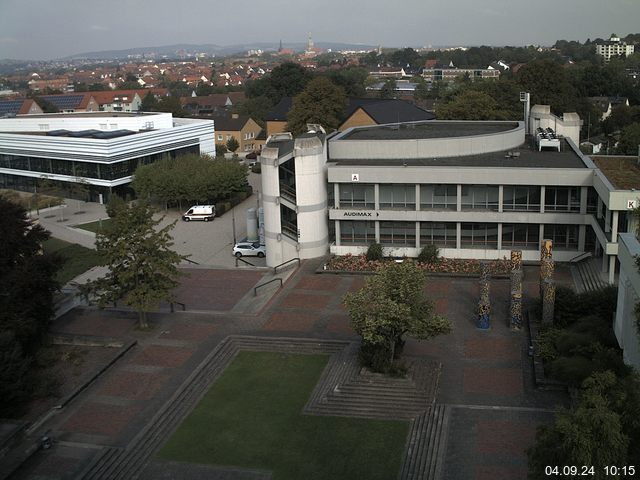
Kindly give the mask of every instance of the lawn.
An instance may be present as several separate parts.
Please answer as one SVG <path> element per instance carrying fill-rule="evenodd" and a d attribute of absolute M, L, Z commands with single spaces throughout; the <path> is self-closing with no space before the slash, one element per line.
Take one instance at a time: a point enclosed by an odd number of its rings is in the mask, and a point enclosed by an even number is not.
<path fill-rule="evenodd" d="M 85 272 L 99 263 L 99 258 L 96 251 L 82 246 L 54 238 L 51 238 L 43 243 L 43 250 L 47 253 L 56 253 L 63 258 L 64 262 L 56 278 L 62 286 L 77 276 Z"/>
<path fill-rule="evenodd" d="M 104 219 L 98 221 L 82 224 L 76 225 L 73 227 L 86 230 L 95 233 L 99 233 L 100 229 L 106 227 L 111 221 L 111 219 Z"/>
<path fill-rule="evenodd" d="M 272 470 L 274 480 L 356 480 L 395 479 L 399 472 L 409 426 L 408 421 L 312 416 L 301 412 L 329 359 L 324 355 L 300 355 L 259 352 L 241 352 L 160 451 L 159 457 L 166 460 Z"/>

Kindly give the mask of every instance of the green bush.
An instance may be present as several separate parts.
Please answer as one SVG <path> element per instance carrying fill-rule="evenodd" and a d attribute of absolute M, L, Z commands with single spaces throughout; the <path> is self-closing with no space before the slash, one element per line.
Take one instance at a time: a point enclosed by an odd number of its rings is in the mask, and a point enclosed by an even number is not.
<path fill-rule="evenodd" d="M 425 245 L 421 250 L 417 258 L 417 261 L 423 263 L 434 263 L 438 261 L 439 254 L 439 250 L 437 246 L 431 244 L 429 245 Z"/>
<path fill-rule="evenodd" d="M 366 259 L 369 261 L 379 261 L 383 260 L 384 255 L 383 246 L 378 243 L 373 243 L 369 245 L 366 255 Z"/>
<path fill-rule="evenodd" d="M 595 364 L 589 359 L 582 356 L 561 356 L 551 362 L 548 367 L 550 375 L 554 378 L 569 385 L 577 387 L 588 377 L 595 371 Z"/>
<path fill-rule="evenodd" d="M 617 288 L 614 286 L 608 286 L 596 291 L 577 294 L 572 289 L 562 286 L 558 286 L 556 290 L 556 294 L 554 316 L 554 324 L 558 326 L 566 326 L 572 324 L 582 317 L 594 315 L 600 317 L 610 323 L 613 310 L 615 312 L 617 301 Z"/>

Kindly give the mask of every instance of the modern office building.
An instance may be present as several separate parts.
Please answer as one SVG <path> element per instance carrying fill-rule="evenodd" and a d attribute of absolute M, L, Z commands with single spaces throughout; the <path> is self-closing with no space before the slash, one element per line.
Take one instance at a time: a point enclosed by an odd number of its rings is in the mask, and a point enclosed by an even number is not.
<path fill-rule="evenodd" d="M 138 165 L 149 164 L 162 158 L 178 156 L 189 153 L 215 155 L 214 128 L 213 121 L 175 118 L 169 113 L 118 113 L 96 112 L 86 113 L 28 115 L 0 119 L 0 188 L 34 191 L 39 180 L 47 179 L 63 187 L 72 183 L 82 182 L 90 186 L 92 201 L 106 201 L 112 192 L 126 193 L 133 174 Z"/>
<path fill-rule="evenodd" d="M 562 118 L 554 117 L 544 105 L 531 108 L 528 134 L 523 122 L 428 121 L 353 128 L 328 137 L 315 126 L 314 131 L 294 140 L 288 133 L 270 137 L 261 155 L 268 264 L 276 264 L 294 257 L 307 258 L 330 252 L 337 255 L 363 253 L 372 242 L 379 242 L 394 256 L 416 256 L 425 245 L 435 244 L 445 257 L 492 259 L 508 257 L 511 249 L 521 249 L 525 260 L 539 260 L 540 241 L 546 238 L 554 240 L 554 259 L 565 262 L 588 250 L 602 258 L 603 269 L 613 283 L 617 250 L 617 233 L 627 231 L 636 223 L 629 210 L 632 191 L 614 186 L 603 171 L 577 148 L 580 119 L 574 114 L 565 114 Z"/>

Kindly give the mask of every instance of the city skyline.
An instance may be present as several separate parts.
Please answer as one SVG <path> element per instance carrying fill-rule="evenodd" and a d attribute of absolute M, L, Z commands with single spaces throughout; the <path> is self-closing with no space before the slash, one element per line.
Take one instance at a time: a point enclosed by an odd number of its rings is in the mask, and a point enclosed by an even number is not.
<path fill-rule="evenodd" d="M 406 0 L 400 5 L 378 1 L 346 3 L 330 0 L 320 3 L 274 0 L 268 3 L 251 1 L 241 4 L 225 4 L 223 9 L 202 0 L 194 0 L 187 8 L 179 9 L 174 2 L 159 0 L 151 4 L 133 4 L 118 0 L 108 3 L 91 0 L 84 2 L 33 0 L 27 3 L 16 0 L 2 0 L 0 23 L 0 58 L 28 60 L 50 60 L 86 52 L 162 46 L 182 43 L 228 45 L 259 42 L 303 43 L 311 31 L 315 42 L 335 42 L 393 47 L 439 45 L 462 46 L 485 45 L 551 45 L 559 39 L 584 41 L 588 38 L 607 38 L 612 33 L 623 35 L 636 32 L 640 9 L 640 2 L 633 0 L 620 0 L 605 3 L 598 0 L 566 0 L 562 2 L 540 0 L 534 3 L 517 1 L 507 3 L 497 0 L 487 0 L 481 4 L 467 0 L 453 0 L 445 3 L 428 0 Z"/>

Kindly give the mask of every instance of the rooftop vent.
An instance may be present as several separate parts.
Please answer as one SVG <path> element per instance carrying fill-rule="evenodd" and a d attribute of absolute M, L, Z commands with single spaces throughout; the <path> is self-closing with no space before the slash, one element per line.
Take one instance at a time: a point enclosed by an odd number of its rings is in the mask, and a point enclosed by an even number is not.
<path fill-rule="evenodd" d="M 559 153 L 561 144 L 559 137 L 552 128 L 545 128 L 538 127 L 536 131 L 536 144 L 538 148 L 538 151 L 540 151 L 544 148 L 555 148 Z"/>

